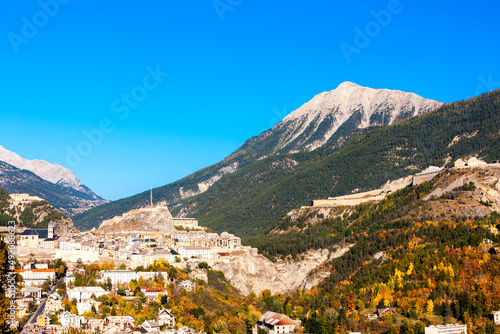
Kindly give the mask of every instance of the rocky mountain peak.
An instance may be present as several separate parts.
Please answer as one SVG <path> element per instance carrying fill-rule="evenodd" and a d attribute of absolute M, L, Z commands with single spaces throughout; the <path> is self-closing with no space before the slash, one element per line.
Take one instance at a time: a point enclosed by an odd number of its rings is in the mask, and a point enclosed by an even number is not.
<path fill-rule="evenodd" d="M 0 146 L 0 160 L 20 169 L 29 170 L 41 178 L 52 183 L 72 188 L 78 191 L 89 194 L 89 189 L 84 186 L 75 173 L 65 167 L 42 160 L 34 159 L 35 160 L 30 160 L 23 158 L 17 154 L 4 148 L 5 147 Z"/>
<path fill-rule="evenodd" d="M 291 153 L 312 151 L 322 146 L 338 148 L 348 142 L 348 138 L 356 134 L 358 129 L 370 126 L 390 125 L 399 120 L 435 110 L 443 103 L 426 99 L 412 93 L 385 89 L 374 89 L 360 86 L 352 82 L 343 82 L 334 90 L 321 93 L 287 116 L 279 123 L 272 128 L 246 141 L 239 149 L 222 161 L 199 171 L 173 184 L 163 187 L 162 199 L 168 204 L 193 197 L 208 190 L 221 179 L 223 175 L 230 174 L 255 162 L 282 153 Z M 100 209 L 79 215 L 76 219 L 82 226 L 91 227 L 107 218 L 110 218 L 118 212 L 110 207 L 110 210 Z M 133 202 L 126 198 L 120 202 L 120 214 L 149 202 L 149 191 L 141 193 Z M 173 214 L 180 217 L 193 215 L 201 205 L 194 198 L 193 203 L 189 202 Z M 284 164 L 276 163 L 272 167 L 282 166 L 288 170 L 295 168 L 298 163 L 293 160 Z"/>
<path fill-rule="evenodd" d="M 363 87 L 351 82 L 343 82 L 334 90 L 318 94 L 311 100 L 287 116 L 269 132 L 279 130 L 281 136 L 274 151 L 281 152 L 310 151 L 322 146 L 332 138 L 337 138 L 357 128 L 364 128 L 375 125 L 389 125 L 399 120 L 432 111 L 440 107 L 443 103 L 423 98 L 413 93 L 408 93 L 396 90 L 378 89 Z M 337 133 L 341 129 L 344 133 Z"/>

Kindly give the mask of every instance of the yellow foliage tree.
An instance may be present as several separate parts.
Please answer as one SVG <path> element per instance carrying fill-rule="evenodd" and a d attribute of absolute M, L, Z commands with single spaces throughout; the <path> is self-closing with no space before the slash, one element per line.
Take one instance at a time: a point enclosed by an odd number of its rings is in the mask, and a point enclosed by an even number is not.
<path fill-rule="evenodd" d="M 406 274 L 409 276 L 413 273 L 414 267 L 413 263 L 411 262 L 407 271 Z"/>
<path fill-rule="evenodd" d="M 114 270 L 115 268 L 114 261 L 110 261 L 104 260 L 101 265 L 101 270 Z"/>
<path fill-rule="evenodd" d="M 433 315 L 434 305 L 433 301 L 429 299 L 428 303 L 427 301 L 426 309 L 426 313 L 429 315 Z"/>

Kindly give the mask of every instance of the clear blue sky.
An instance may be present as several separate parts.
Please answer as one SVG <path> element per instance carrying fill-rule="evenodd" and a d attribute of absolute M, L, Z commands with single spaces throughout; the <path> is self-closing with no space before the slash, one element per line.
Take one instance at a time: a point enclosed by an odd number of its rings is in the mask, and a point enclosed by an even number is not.
<path fill-rule="evenodd" d="M 0 6 L 0 145 L 30 159 L 39 158 L 71 168 L 87 186 L 106 199 L 116 199 L 169 183 L 226 157 L 247 139 L 268 128 L 320 92 L 335 89 L 342 81 L 352 81 L 364 86 L 404 90 L 445 102 L 460 100 L 500 87 L 500 21 L 498 17 L 500 6 L 497 1 L 432 1 L 428 0 L 372 1 L 290 0 L 285 1 L 239 0 L 128 1 L 62 0 L 55 6 L 55 0 L 3 0 Z M 68 148 L 86 153 L 78 159 L 68 160 Z M 160 72 L 169 72 L 168 76 L 156 76 L 158 83 L 148 74 L 158 67 Z M 84 131 L 94 133 L 94 144 L 87 146 Z M 369 32 L 369 40 L 357 37 L 356 28 Z M 341 45 L 350 47 L 349 62 L 342 51 Z M 105 132 L 102 137 L 95 135 L 100 126 Z M 136 97 L 128 101 L 122 99 L 131 94 Z"/>

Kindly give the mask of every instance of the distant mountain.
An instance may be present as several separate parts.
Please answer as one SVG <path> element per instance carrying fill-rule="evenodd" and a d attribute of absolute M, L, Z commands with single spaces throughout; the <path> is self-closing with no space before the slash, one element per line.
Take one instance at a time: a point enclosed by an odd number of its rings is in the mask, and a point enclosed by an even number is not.
<path fill-rule="evenodd" d="M 224 160 L 214 165 L 207 167 L 171 184 L 153 190 L 155 200 L 164 201 L 169 204 L 202 194 L 207 191 L 225 175 L 234 173 L 242 168 L 263 159 L 280 154 L 315 151 L 321 148 L 328 150 L 340 148 L 354 131 L 371 126 L 392 124 L 399 120 L 429 112 L 441 106 L 441 102 L 425 99 L 415 94 L 383 89 L 373 89 L 346 82 L 333 91 L 319 94 L 310 101 L 289 115 L 281 122 L 268 131 L 250 139 L 236 151 Z M 148 205 L 149 191 L 108 204 L 73 217 L 76 225 L 80 230 L 97 226 L 103 221 L 136 208 Z M 176 211 L 183 217 L 189 213 Z M 297 163 L 288 161 L 284 165 Z"/>
<path fill-rule="evenodd" d="M 59 165 L 53 164 L 43 160 L 30 160 L 23 158 L 17 154 L 8 150 L 1 146 L 0 147 L 0 160 L 20 169 L 28 170 L 39 176 L 41 178 L 52 183 L 71 188 L 78 191 L 89 195 L 96 200 L 102 200 L 102 198 L 93 193 L 89 188 L 85 187 L 75 174 L 70 170 Z"/>
<path fill-rule="evenodd" d="M 66 214 L 71 215 L 82 212 L 89 209 L 109 202 L 99 197 L 92 192 L 82 192 L 73 188 L 58 184 L 45 180 L 29 170 L 21 169 L 0 160 L 0 187 L 11 193 L 27 193 L 33 196 L 38 196 L 51 204 L 56 209 Z"/>

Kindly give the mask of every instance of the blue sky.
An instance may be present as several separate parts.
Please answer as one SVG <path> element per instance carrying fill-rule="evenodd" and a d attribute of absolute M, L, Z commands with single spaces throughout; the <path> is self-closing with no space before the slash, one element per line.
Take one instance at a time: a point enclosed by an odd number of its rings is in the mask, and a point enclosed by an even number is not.
<path fill-rule="evenodd" d="M 0 12 L 0 145 L 30 159 L 42 159 L 71 168 L 87 186 L 106 199 L 117 199 L 169 183 L 224 158 L 251 137 L 270 127 L 318 93 L 336 88 L 342 81 L 351 81 L 368 87 L 398 89 L 445 102 L 460 100 L 500 87 L 500 38 L 499 3 L 492 1 L 453 1 L 404 0 L 348 2 L 313 0 L 266 1 L 260 0 L 152 1 L 4 0 Z"/>

